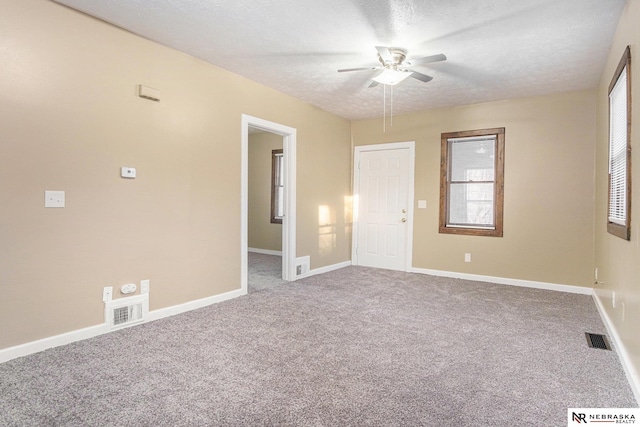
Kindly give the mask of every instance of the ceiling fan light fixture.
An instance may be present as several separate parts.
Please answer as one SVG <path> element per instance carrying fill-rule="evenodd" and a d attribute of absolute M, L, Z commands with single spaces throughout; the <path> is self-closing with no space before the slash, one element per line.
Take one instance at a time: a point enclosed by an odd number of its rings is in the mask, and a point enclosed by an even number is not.
<path fill-rule="evenodd" d="M 371 79 L 377 82 L 386 85 L 395 85 L 399 83 L 410 76 L 413 73 L 410 71 L 405 71 L 389 69 L 385 69 L 381 74 Z"/>

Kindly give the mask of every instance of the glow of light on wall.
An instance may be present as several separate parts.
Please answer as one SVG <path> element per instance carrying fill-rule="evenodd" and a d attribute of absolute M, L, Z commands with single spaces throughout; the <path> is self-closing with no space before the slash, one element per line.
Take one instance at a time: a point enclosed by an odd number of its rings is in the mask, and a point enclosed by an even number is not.
<path fill-rule="evenodd" d="M 318 222 L 319 226 L 323 226 L 328 225 L 332 223 L 331 218 L 331 211 L 329 206 L 325 205 L 321 205 L 319 206 L 318 217 Z"/>
<path fill-rule="evenodd" d="M 344 199 L 344 222 L 345 224 L 349 224 L 352 222 L 353 218 L 353 196 L 345 196 Z"/>
<path fill-rule="evenodd" d="M 336 247 L 336 239 L 335 214 L 329 205 L 320 205 L 318 209 L 318 226 L 319 224 L 318 243 L 319 255 L 323 256 L 331 254 Z"/>
<path fill-rule="evenodd" d="M 358 213 L 359 199 L 358 194 L 354 194 L 351 198 L 351 222 L 355 224 L 358 220 Z"/>

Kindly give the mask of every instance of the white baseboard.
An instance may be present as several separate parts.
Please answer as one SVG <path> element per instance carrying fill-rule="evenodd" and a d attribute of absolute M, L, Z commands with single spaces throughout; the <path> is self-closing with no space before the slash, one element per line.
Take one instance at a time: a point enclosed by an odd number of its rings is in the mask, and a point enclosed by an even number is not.
<path fill-rule="evenodd" d="M 607 330 L 609 335 L 612 340 L 626 376 L 628 380 L 638 404 L 640 405 L 640 377 L 634 367 L 628 352 L 622 341 L 601 300 L 597 290 L 593 294 L 593 298 L 602 320 Z"/>
<path fill-rule="evenodd" d="M 0 350 L 0 364 L 16 358 L 25 356 L 52 348 L 101 335 L 112 331 L 106 323 L 105 323 L 49 337 Z"/>
<path fill-rule="evenodd" d="M 517 279 L 471 274 L 446 271 L 434 270 L 418 268 L 412 268 L 411 272 L 436 276 L 454 278 L 499 284 L 540 289 L 588 295 L 593 295 L 593 289 L 589 287 L 584 287 L 533 281 Z"/>
<path fill-rule="evenodd" d="M 297 276 L 296 279 L 299 279 L 316 275 L 325 273 L 343 268 L 353 265 L 352 264 L 351 260 L 331 265 L 311 270 L 304 274 Z"/>
<path fill-rule="evenodd" d="M 148 319 L 150 321 L 156 320 L 190 311 L 228 300 L 247 294 L 247 292 L 240 289 L 231 291 L 221 294 L 196 300 L 181 304 L 155 310 L 149 312 Z"/>
<path fill-rule="evenodd" d="M 53 336 L 0 350 L 0 364 L 16 358 L 25 356 L 49 349 L 105 334 L 123 328 L 111 329 L 107 323 L 97 325 Z M 193 310 L 224 301 L 246 294 L 246 291 L 238 290 L 234 290 L 229 292 L 173 306 L 151 311 L 150 310 L 143 322 L 136 323 L 126 327 L 133 327 L 141 324 Z"/>
<path fill-rule="evenodd" d="M 248 247 L 248 252 L 270 255 L 282 256 L 282 251 L 271 250 L 265 249 L 254 248 Z"/>

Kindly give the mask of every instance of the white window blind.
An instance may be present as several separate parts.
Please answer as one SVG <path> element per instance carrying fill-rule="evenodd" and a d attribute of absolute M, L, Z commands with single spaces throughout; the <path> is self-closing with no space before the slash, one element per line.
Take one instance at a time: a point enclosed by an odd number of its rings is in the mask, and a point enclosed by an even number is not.
<path fill-rule="evenodd" d="M 274 176 L 274 181 L 273 185 L 275 186 L 275 209 L 274 216 L 278 219 L 282 219 L 284 212 L 284 186 L 283 163 L 283 155 L 284 154 L 280 153 L 275 155 L 276 156 Z"/>
<path fill-rule="evenodd" d="M 627 222 L 627 125 L 628 118 L 627 113 L 627 68 L 625 67 L 621 73 L 617 81 L 609 95 L 610 113 L 609 160 L 609 171 L 610 177 L 608 218 L 609 222 L 625 226 Z"/>

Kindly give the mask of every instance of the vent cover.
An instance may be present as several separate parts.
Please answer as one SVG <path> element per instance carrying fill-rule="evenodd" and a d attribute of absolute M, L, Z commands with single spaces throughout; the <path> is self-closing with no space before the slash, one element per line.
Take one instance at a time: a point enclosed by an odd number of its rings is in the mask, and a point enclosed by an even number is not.
<path fill-rule="evenodd" d="M 302 257 L 296 258 L 296 276 L 307 275 L 305 274 L 309 273 L 310 267 L 310 256 L 306 256 Z"/>
<path fill-rule="evenodd" d="M 143 321 L 148 311 L 148 294 L 141 295 L 113 300 L 105 303 L 105 323 L 109 324 L 110 328 L 124 327 L 125 326 Z"/>
<path fill-rule="evenodd" d="M 149 100 L 159 102 L 160 100 L 160 90 L 141 85 L 139 85 L 138 88 L 138 96 Z"/>
<path fill-rule="evenodd" d="M 594 348 L 608 350 L 612 350 L 605 335 L 589 333 L 585 333 L 588 345 L 590 348 Z"/>
<path fill-rule="evenodd" d="M 116 308 L 113 311 L 113 325 L 116 326 L 123 324 L 137 321 L 142 319 L 142 303 Z"/>

